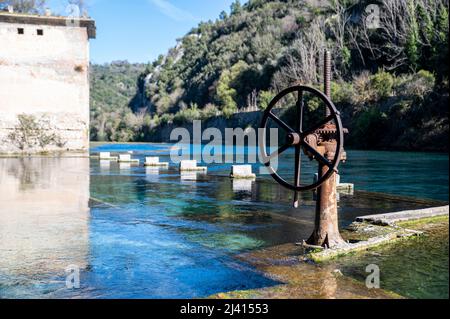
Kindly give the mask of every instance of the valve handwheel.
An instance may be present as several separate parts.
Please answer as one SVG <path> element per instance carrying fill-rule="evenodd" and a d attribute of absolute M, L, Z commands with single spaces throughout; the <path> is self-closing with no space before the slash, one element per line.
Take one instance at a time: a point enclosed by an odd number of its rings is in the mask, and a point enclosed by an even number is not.
<path fill-rule="evenodd" d="M 331 100 L 324 94 L 318 90 L 305 86 L 293 86 L 283 91 L 275 97 L 269 105 L 264 114 L 260 128 L 263 130 L 262 138 L 260 138 L 259 143 L 260 150 L 263 161 L 273 178 L 279 183 L 285 187 L 296 192 L 297 207 L 298 205 L 297 192 L 303 192 L 317 189 L 331 177 L 336 172 L 340 162 L 343 150 L 344 136 L 344 131 L 341 119 L 340 114 Z M 308 143 L 307 137 L 317 132 L 332 121 L 336 128 L 333 138 L 337 145 L 334 157 L 331 161 L 318 151 L 315 146 Z M 328 116 L 324 116 L 324 120 L 310 127 L 304 128 L 304 121 L 305 103 L 304 98 L 305 92 L 309 94 L 323 102 L 327 109 Z M 294 182 L 290 183 L 280 176 L 271 165 L 272 160 L 287 150 L 293 146 L 295 149 L 295 161 Z M 301 182 L 302 160 L 302 150 L 311 157 L 318 162 L 320 167 L 329 167 L 327 173 L 321 175 L 316 183 L 304 186 Z M 293 129 L 285 122 L 272 112 L 274 108 L 283 98 L 292 93 L 298 93 L 296 108 L 296 125 Z M 287 133 L 286 142 L 276 151 L 268 156 L 266 142 L 267 126 L 270 118 L 275 122 Z"/>

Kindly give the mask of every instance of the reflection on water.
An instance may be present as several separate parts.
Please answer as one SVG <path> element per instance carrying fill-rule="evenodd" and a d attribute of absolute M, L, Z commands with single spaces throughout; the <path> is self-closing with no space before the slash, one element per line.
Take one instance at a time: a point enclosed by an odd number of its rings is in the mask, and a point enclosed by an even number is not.
<path fill-rule="evenodd" d="M 297 210 L 291 208 L 292 195 L 268 179 L 253 181 L 231 181 L 224 172 L 228 169 L 212 165 L 210 174 L 194 173 L 181 174 L 173 168 L 154 168 L 85 159 L 0 159 L 0 297 L 41 298 L 162 298 L 203 297 L 220 292 L 273 286 L 279 283 L 264 277 L 247 264 L 237 260 L 234 255 L 280 244 L 296 242 L 309 236 L 312 231 L 315 205 L 311 193 L 302 194 L 302 207 Z M 353 196 L 342 195 L 339 210 L 341 227 L 353 222 L 355 216 L 431 206 L 435 203 L 384 197 L 358 192 Z M 65 268 L 73 263 L 81 268 L 81 289 L 74 291 L 65 289 Z M 163 148 L 136 150 L 134 157 L 142 159 L 148 155 L 159 155 L 162 161 L 168 161 Z"/>
<path fill-rule="evenodd" d="M 59 289 L 66 267 L 73 264 L 83 269 L 87 266 L 89 255 L 89 161 L 85 159 L 0 159 L 0 196 L 1 200 L 0 211 L 0 297 L 17 296 L 30 297 L 46 294 L 50 286 Z"/>

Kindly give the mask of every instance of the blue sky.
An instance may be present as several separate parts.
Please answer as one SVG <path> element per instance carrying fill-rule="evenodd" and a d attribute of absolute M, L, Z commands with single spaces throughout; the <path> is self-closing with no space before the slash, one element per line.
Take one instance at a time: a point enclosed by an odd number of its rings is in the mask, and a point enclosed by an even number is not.
<path fill-rule="evenodd" d="M 97 39 L 91 40 L 91 61 L 95 63 L 102 63 L 117 60 L 127 60 L 131 62 L 147 62 L 155 60 L 158 55 L 166 53 L 168 49 L 176 44 L 176 39 L 181 37 L 201 21 L 216 20 L 222 10 L 228 11 L 233 0 L 101 0 L 84 0 L 87 4 L 89 15 L 96 20 L 97 28 Z M 54 11 L 64 13 L 68 0 L 49 0 L 50 4 Z"/>

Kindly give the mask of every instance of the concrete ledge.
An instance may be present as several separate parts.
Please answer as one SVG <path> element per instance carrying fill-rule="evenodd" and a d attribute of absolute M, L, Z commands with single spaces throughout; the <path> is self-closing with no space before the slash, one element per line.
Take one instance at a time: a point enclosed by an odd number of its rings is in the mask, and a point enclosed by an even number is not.
<path fill-rule="evenodd" d="M 379 246 L 392 243 L 396 241 L 413 237 L 423 236 L 422 232 L 406 229 L 396 228 L 398 229 L 393 229 L 387 234 L 371 238 L 367 240 L 356 243 L 349 243 L 330 249 L 322 249 L 320 252 L 320 248 L 316 249 L 317 251 L 310 253 L 308 257 L 312 260 L 316 262 L 321 262 L 342 256 L 359 251 L 363 251 Z"/>
<path fill-rule="evenodd" d="M 316 262 L 320 262 L 346 255 L 350 253 L 367 250 L 381 245 L 388 244 L 401 240 L 423 235 L 423 232 L 404 228 L 396 225 L 396 223 L 408 221 L 425 220 L 432 218 L 444 216 L 449 216 L 449 206 L 445 206 L 419 210 L 405 211 L 394 213 L 379 215 L 374 215 L 358 217 L 354 223 L 349 228 L 353 233 L 371 237 L 370 238 L 356 243 L 347 243 L 330 249 L 326 249 L 319 247 L 309 247 L 303 243 L 301 244 L 305 249 L 314 250 L 308 254 L 308 258 Z"/>
<path fill-rule="evenodd" d="M 449 206 L 445 206 L 439 207 L 430 208 L 419 210 L 413 210 L 387 214 L 377 215 L 372 215 L 357 217 L 356 222 L 365 222 L 377 225 L 384 225 L 388 226 L 393 225 L 398 222 L 408 221 L 413 220 L 436 217 L 441 216 L 449 216 Z"/>

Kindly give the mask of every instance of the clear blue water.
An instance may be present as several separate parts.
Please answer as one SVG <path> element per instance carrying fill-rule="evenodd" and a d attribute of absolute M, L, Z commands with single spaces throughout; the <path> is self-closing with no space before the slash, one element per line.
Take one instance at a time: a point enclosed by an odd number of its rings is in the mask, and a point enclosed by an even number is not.
<path fill-rule="evenodd" d="M 445 201 L 449 201 L 449 154 L 437 153 L 396 152 L 347 150 L 348 156 L 348 161 L 340 165 L 339 169 L 342 176 L 342 182 L 354 183 L 358 190 L 418 198 Z M 136 157 L 143 159 L 143 155 L 152 152 L 160 156 L 162 161 L 170 161 L 170 153 L 169 148 L 173 145 L 163 144 L 158 145 L 138 144 L 120 144 L 116 145 L 107 145 L 96 147 L 92 152 L 106 151 L 115 152 L 134 151 Z M 279 173 L 288 180 L 293 180 L 293 167 L 294 155 L 293 150 L 289 150 L 280 158 Z M 219 175 L 229 175 L 231 164 L 211 164 L 208 172 Z M 234 147 L 235 154 L 244 154 L 247 160 L 249 154 L 257 154 L 257 149 L 249 147 Z M 316 171 L 314 164 L 303 171 L 302 179 L 309 182 Z M 205 146 L 190 146 L 193 156 L 199 152 Z M 255 163 L 253 171 L 258 172 L 261 165 Z M 223 147 L 222 154 L 233 149 Z M 271 180 L 270 176 L 263 176 L 259 178 Z M 304 157 L 304 164 L 308 165 L 309 160 Z"/>
<path fill-rule="evenodd" d="M 279 187 L 266 175 L 256 181 L 239 183 L 226 177 L 229 173 L 229 165 L 212 164 L 208 174 L 181 174 L 173 167 L 159 170 L 79 158 L 28 158 L 24 159 L 0 159 L 0 298 L 190 298 L 205 297 L 220 292 L 273 286 L 280 283 L 259 274 L 252 267 L 234 258 L 239 253 L 285 243 L 292 243 L 309 236 L 313 229 L 314 203 L 311 193 L 302 194 L 302 207 L 297 210 L 291 208 L 292 194 Z M 358 189 L 391 193 L 415 197 L 448 200 L 448 159 L 447 155 L 431 154 L 413 156 L 409 153 L 400 153 L 404 164 L 394 173 L 386 166 L 391 166 L 389 153 L 349 152 L 349 161 L 342 170 L 343 180 L 355 182 Z M 339 212 L 341 227 L 351 223 L 358 215 L 427 207 L 437 203 L 433 202 L 364 193 L 357 193 L 353 196 L 341 196 Z M 168 161 L 168 145 L 104 145 L 91 151 L 134 152 L 134 157 L 142 159 L 146 156 L 160 156 L 162 161 Z M 66 268 L 70 265 L 79 266 L 81 289 L 71 290 L 65 288 Z M 440 177 L 422 183 L 431 169 Z M 290 173 L 288 153 L 287 162 L 280 167 L 288 177 Z M 407 167 L 414 167 L 413 178 L 407 179 Z M 445 264 L 436 269 L 442 274 L 445 270 Z M 312 171 L 305 171 L 305 179 L 311 177 Z"/>

